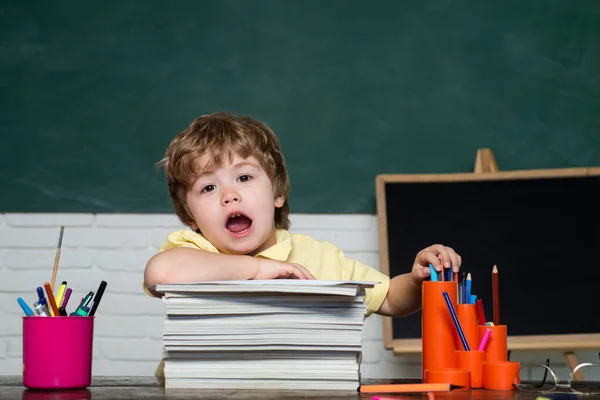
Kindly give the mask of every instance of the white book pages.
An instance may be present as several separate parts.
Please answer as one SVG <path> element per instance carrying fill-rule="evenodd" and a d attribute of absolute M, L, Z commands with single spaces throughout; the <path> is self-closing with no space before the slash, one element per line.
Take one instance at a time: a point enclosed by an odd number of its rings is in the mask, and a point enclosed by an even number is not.
<path fill-rule="evenodd" d="M 349 345 L 339 346 L 298 345 L 231 345 L 225 346 L 221 345 L 209 346 L 200 346 L 187 344 L 185 345 L 178 345 L 164 344 L 164 350 L 169 352 L 184 351 L 250 351 L 256 351 L 260 352 L 265 351 L 339 351 L 343 352 L 350 351 L 360 352 L 361 348 L 360 345 L 354 346 Z"/>
<path fill-rule="evenodd" d="M 372 287 L 379 282 L 363 281 L 340 281 L 318 280 L 276 279 L 274 280 L 235 280 L 227 281 L 195 282 L 191 283 L 187 282 L 157 285 L 152 288 L 160 293 L 172 292 L 187 293 L 214 292 L 218 293 L 233 292 L 258 293 L 300 293 L 327 294 L 349 296 L 355 296 L 366 288 Z"/>
<path fill-rule="evenodd" d="M 237 379 L 230 380 L 224 379 L 191 379 L 187 378 L 177 379 L 166 378 L 165 387 L 168 389 L 187 388 L 194 389 L 223 389 L 225 388 L 234 390 L 245 389 L 294 390 L 303 390 L 301 391 L 314 390 L 322 391 L 327 390 L 352 392 L 355 397 L 359 385 L 358 378 L 355 380 L 335 380 L 331 381 L 325 380 L 275 380 L 261 379 L 263 380 Z M 339 392 L 334 394 L 339 397 Z M 322 392 L 318 395 L 324 395 Z"/>
<path fill-rule="evenodd" d="M 347 332 L 362 332 L 362 325 L 358 324 L 350 325 L 322 324 L 292 323 L 287 323 L 283 321 L 275 322 L 268 324 L 216 324 L 218 323 L 210 324 L 205 323 L 201 324 L 197 324 L 193 321 L 181 322 L 165 321 L 163 334 L 175 334 L 179 333 L 205 335 L 227 332 L 233 335 L 240 334 L 280 333 L 281 332 L 296 331 L 300 334 L 333 334 L 338 331 Z"/>
<path fill-rule="evenodd" d="M 333 363 L 352 361 L 351 362 L 356 364 L 358 355 L 355 351 L 346 352 L 308 351 L 264 351 L 260 352 L 250 351 L 215 352 L 199 351 L 197 352 L 193 351 L 191 352 L 163 352 L 163 358 L 180 362 L 205 362 L 209 363 L 222 362 L 246 362 L 251 363 L 259 361 L 262 362 L 272 361 L 287 362 L 301 362 L 312 361 L 320 363 L 323 359 Z"/>
<path fill-rule="evenodd" d="M 269 324 L 278 324 L 282 322 L 310 324 L 316 325 L 327 324 L 343 325 L 352 324 L 363 324 L 364 315 L 349 317 L 344 315 L 328 314 L 301 314 L 282 313 L 278 314 L 240 315 L 215 315 L 207 316 L 185 315 L 169 315 L 165 320 L 165 325 L 173 321 L 193 324 L 199 327 L 211 325 L 229 327 L 233 329 L 237 327 L 245 326 L 245 324 L 260 324 L 264 326 L 272 326 Z"/>
<path fill-rule="evenodd" d="M 209 369 L 221 369 L 226 370 L 229 368 L 246 368 L 266 370 L 271 369 L 275 369 L 288 370 L 292 369 L 299 370 L 309 370 L 313 371 L 322 370 L 349 371 L 355 371 L 357 366 L 356 357 L 343 360 L 329 360 L 317 359 L 313 360 L 307 359 L 276 359 L 270 360 L 242 359 L 238 360 L 230 359 L 221 360 L 217 359 L 209 360 L 179 359 L 170 358 L 165 360 L 165 365 L 170 368 L 183 370 L 192 369 L 196 370 Z"/>
<path fill-rule="evenodd" d="M 227 369 L 206 369 L 192 368 L 184 370 L 170 367 L 165 364 L 165 374 L 168 374 L 169 378 L 189 378 L 214 379 L 304 379 L 342 380 L 353 374 L 358 374 L 356 367 L 344 369 L 330 369 L 312 370 L 276 368 L 269 369 L 253 368 L 239 368 L 231 367 Z"/>

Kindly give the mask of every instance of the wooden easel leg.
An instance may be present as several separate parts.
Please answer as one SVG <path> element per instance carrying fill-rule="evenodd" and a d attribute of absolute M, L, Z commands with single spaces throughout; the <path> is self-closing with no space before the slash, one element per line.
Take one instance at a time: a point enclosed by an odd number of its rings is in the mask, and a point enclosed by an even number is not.
<path fill-rule="evenodd" d="M 573 352 L 565 352 L 564 355 L 570 370 L 571 370 L 572 373 L 574 369 L 579 363 L 576 354 Z M 576 372 L 574 378 L 578 381 L 585 381 L 584 376 L 581 370 L 580 370 Z"/>

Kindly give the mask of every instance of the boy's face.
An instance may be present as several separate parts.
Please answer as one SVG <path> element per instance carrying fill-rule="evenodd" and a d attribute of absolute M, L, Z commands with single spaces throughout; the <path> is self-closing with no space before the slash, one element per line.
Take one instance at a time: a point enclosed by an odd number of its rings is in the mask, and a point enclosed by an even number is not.
<path fill-rule="evenodd" d="M 191 227 L 195 230 L 199 228 L 202 233 L 219 251 L 230 254 L 244 254 L 255 255 L 276 243 L 274 219 L 275 207 L 283 206 L 285 198 L 275 196 L 272 183 L 256 158 L 251 156 L 245 159 L 234 153 L 232 159 L 224 157 L 223 164 L 210 171 L 204 171 L 193 184 L 187 195 L 187 205 L 194 221 Z M 200 158 L 198 165 L 206 165 L 210 158 L 206 155 Z"/>

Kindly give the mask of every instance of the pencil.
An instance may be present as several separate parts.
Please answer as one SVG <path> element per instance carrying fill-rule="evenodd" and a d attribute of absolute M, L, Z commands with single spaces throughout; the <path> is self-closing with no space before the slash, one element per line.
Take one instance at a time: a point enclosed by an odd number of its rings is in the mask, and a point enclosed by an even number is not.
<path fill-rule="evenodd" d="M 459 387 L 446 383 L 416 383 L 412 384 L 385 384 L 365 385 L 361 385 L 359 389 L 361 393 L 412 393 L 425 392 L 446 391 L 450 391 L 454 388 Z"/>
<path fill-rule="evenodd" d="M 63 235 L 64 230 L 64 226 L 61 226 L 60 229 L 58 244 L 54 262 L 53 271 L 51 281 L 51 289 L 53 293 L 54 289 L 56 277 L 58 266 L 59 261 Z"/>
<path fill-rule="evenodd" d="M 476 309 L 478 317 L 479 323 L 479 325 L 485 325 L 486 322 L 485 317 L 484 311 L 481 299 L 477 299 L 476 302 Z"/>
<path fill-rule="evenodd" d="M 493 293 L 493 319 L 494 325 L 500 325 L 500 315 L 499 292 L 499 279 L 498 270 L 496 265 L 494 265 L 492 273 Z"/>
<path fill-rule="evenodd" d="M 455 311 L 447 291 L 445 291 L 442 293 L 445 299 L 448 308 L 460 338 L 465 351 L 471 351 L 467 341 Z"/>
<path fill-rule="evenodd" d="M 55 299 L 49 283 L 45 281 L 44 285 L 48 299 L 48 302 L 51 307 L 52 315 L 53 316 L 59 316 L 59 311 L 55 301 Z"/>

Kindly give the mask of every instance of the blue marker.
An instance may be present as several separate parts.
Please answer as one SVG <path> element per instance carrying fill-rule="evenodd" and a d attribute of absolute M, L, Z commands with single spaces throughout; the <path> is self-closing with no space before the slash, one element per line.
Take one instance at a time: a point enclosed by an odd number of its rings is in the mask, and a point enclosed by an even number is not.
<path fill-rule="evenodd" d="M 17 299 L 18 303 L 23 310 L 26 315 L 26 316 L 30 316 L 34 313 L 32 311 L 25 301 L 20 297 Z"/>
<path fill-rule="evenodd" d="M 38 297 L 38 303 L 41 305 L 47 305 L 47 302 L 45 297 L 44 296 L 44 292 L 42 287 L 38 287 L 37 289 Z"/>
<path fill-rule="evenodd" d="M 429 264 L 430 272 L 430 277 L 431 281 L 438 281 L 437 274 L 436 270 L 435 269 L 432 264 Z"/>

